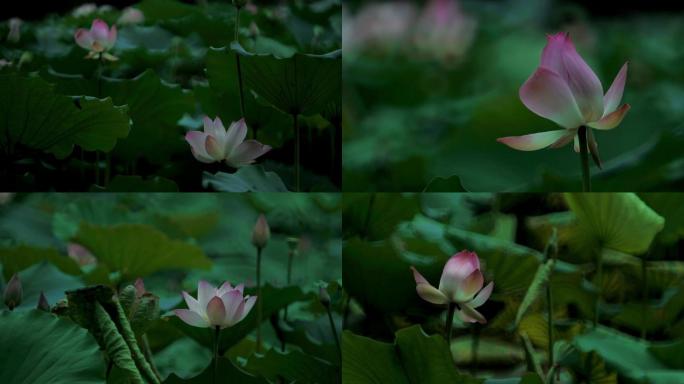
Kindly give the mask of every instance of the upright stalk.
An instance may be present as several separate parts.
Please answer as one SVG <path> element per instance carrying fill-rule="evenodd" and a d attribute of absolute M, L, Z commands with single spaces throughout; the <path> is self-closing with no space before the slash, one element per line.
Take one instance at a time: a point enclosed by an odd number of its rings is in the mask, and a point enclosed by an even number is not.
<path fill-rule="evenodd" d="M 645 340 L 647 335 L 646 328 L 648 309 L 648 291 L 647 268 L 647 261 L 644 257 L 641 264 L 642 282 L 642 313 L 641 334 L 641 338 Z"/>
<path fill-rule="evenodd" d="M 589 155 L 587 141 L 587 126 L 580 126 L 578 133 L 580 151 L 582 174 L 582 178 L 583 192 L 591 192 L 591 180 L 589 162 Z"/>
<path fill-rule="evenodd" d="M 553 296 L 551 282 L 552 284 L 553 267 L 549 273 L 548 280 L 546 286 L 547 311 L 548 343 L 548 363 L 549 371 L 554 366 L 555 362 L 553 347 L 555 342 L 554 339 L 553 306 Z M 554 227 L 552 234 L 545 248 L 545 261 L 551 259 L 555 261 L 557 253 L 557 231 Z"/>
<path fill-rule="evenodd" d="M 338 354 L 340 361 L 339 359 L 340 363 L 342 359 L 342 352 L 338 335 L 331 312 L 330 305 L 325 305 L 331 329 L 335 342 L 337 348 Z"/>
<path fill-rule="evenodd" d="M 293 125 L 295 136 L 295 172 L 296 192 L 301 192 L 301 179 L 300 160 L 300 156 L 301 134 L 298 125 L 298 114 L 292 114 L 293 120 Z"/>
<path fill-rule="evenodd" d="M 480 328 L 478 324 L 474 324 L 472 328 L 472 332 L 471 355 L 472 359 L 471 364 L 471 373 L 474 377 L 476 375 L 478 368 L 478 351 L 480 335 Z"/>
<path fill-rule="evenodd" d="M 257 295 L 257 334 L 256 351 L 261 353 L 262 343 L 261 325 L 262 321 L 262 305 L 263 299 L 261 296 L 261 260 L 262 248 L 257 246 L 257 260 L 256 273 Z"/>
<path fill-rule="evenodd" d="M 218 350 L 220 338 L 220 326 L 215 326 L 213 336 L 213 379 L 212 383 L 217 384 L 218 359 L 219 355 Z"/>
<path fill-rule="evenodd" d="M 104 66 L 104 61 L 103 56 L 101 53 L 98 60 L 97 79 L 97 95 L 96 95 L 98 99 L 102 98 L 102 81 Z M 100 185 L 100 151 L 96 151 L 95 174 L 95 181 L 96 185 Z"/>
<path fill-rule="evenodd" d="M 295 252 L 294 250 L 290 250 L 288 256 L 287 277 L 287 285 L 290 286 L 291 284 L 292 265 L 294 253 Z M 287 321 L 288 313 L 288 306 L 286 306 L 284 310 L 284 315 L 282 320 Z"/>
<path fill-rule="evenodd" d="M 595 329 L 598 325 L 599 319 L 599 314 L 601 297 L 603 274 L 602 252 L 599 250 L 596 257 L 597 271 L 596 281 L 597 289 L 595 304 L 595 309 L 593 325 Z"/>
<path fill-rule="evenodd" d="M 152 352 L 149 343 L 148 339 L 147 334 L 143 334 L 141 338 L 143 350 L 145 356 L 152 369 L 154 374 L 159 382 L 162 382 L 161 376 L 155 364 Z"/>
<path fill-rule="evenodd" d="M 447 313 L 446 325 L 445 330 L 445 337 L 448 345 L 449 344 L 450 344 L 452 332 L 452 328 L 453 320 L 456 308 L 456 303 L 454 303 L 450 302 L 448 306 Z"/>
<path fill-rule="evenodd" d="M 240 54 L 236 52 L 235 54 L 236 60 L 236 66 L 238 81 L 239 92 L 240 102 L 240 106 L 241 116 L 245 119 L 245 105 L 244 100 L 243 81 L 241 67 L 241 59 Z M 236 5 L 236 15 L 234 37 L 234 41 L 239 45 L 239 37 L 240 19 L 241 7 Z M 252 127 L 253 129 L 253 138 L 257 140 L 257 131 L 256 127 Z"/>

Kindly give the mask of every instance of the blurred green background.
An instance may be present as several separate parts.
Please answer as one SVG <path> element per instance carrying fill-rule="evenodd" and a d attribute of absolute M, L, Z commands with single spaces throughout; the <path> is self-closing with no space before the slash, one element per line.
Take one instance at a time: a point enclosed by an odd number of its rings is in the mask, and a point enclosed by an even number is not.
<path fill-rule="evenodd" d="M 436 31 L 437 21 L 425 23 L 427 2 L 346 2 L 343 14 L 343 104 L 344 130 L 343 179 L 345 191 L 459 191 L 559 191 L 580 190 L 580 160 L 570 147 L 529 152 L 516 151 L 496 142 L 496 138 L 558 129 L 555 124 L 534 114 L 523 105 L 518 96 L 518 89 L 538 65 L 547 34 L 563 31 L 569 32 L 580 54 L 595 72 L 606 91 L 623 63 L 629 61 L 629 71 L 623 101 L 633 106 L 620 126 L 611 131 L 596 133 L 604 165 L 603 170 L 592 167 L 594 191 L 676 190 L 684 187 L 684 123 L 684 72 L 680 69 L 684 55 L 684 13 L 681 6 L 671 2 L 655 1 L 600 2 L 539 0 L 477 1 L 460 0 L 451 2 L 459 9 L 448 14 L 448 26 Z"/>

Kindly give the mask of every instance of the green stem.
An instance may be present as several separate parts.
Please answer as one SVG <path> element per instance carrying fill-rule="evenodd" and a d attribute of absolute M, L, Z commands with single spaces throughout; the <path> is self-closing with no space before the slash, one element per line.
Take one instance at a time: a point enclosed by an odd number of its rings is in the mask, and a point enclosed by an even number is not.
<path fill-rule="evenodd" d="M 647 335 L 646 328 L 648 309 L 648 291 L 647 268 L 647 260 L 644 258 L 641 265 L 642 281 L 642 315 L 641 334 L 641 338 L 645 340 Z"/>
<path fill-rule="evenodd" d="M 262 248 L 257 246 L 257 260 L 256 273 L 257 295 L 257 332 L 256 351 L 261 353 L 262 341 L 261 327 L 262 319 L 262 307 L 263 297 L 261 297 L 261 262 Z"/>
<path fill-rule="evenodd" d="M 290 250 L 288 256 L 287 278 L 287 285 L 290 286 L 291 284 L 292 266 L 294 250 Z M 286 323 L 287 320 L 288 314 L 288 306 L 286 306 L 284 310 L 284 315 L 283 319 Z"/>
<path fill-rule="evenodd" d="M 591 192 L 591 181 L 589 161 L 589 155 L 587 141 L 587 126 L 580 126 L 578 132 L 580 151 L 582 174 L 582 178 L 583 192 Z"/>
<path fill-rule="evenodd" d="M 480 328 L 478 324 L 474 324 L 472 329 L 472 333 L 471 356 L 472 358 L 471 373 L 474 377 L 476 375 L 478 367 L 478 350 L 480 335 Z"/>
<path fill-rule="evenodd" d="M 334 338 L 338 353 L 339 360 L 341 363 L 342 357 L 342 352 L 339 340 L 337 331 L 335 326 L 330 307 L 330 305 L 325 305 L 332 333 Z"/>
<path fill-rule="evenodd" d="M 141 338 L 142 341 L 143 351 L 144 354 L 157 379 L 161 383 L 161 376 L 154 362 L 153 355 L 150 347 L 148 338 L 147 334 L 143 334 Z"/>
<path fill-rule="evenodd" d="M 293 125 L 295 136 L 295 174 L 296 192 L 301 192 L 301 180 L 300 157 L 301 133 L 298 126 L 298 115 L 293 113 Z"/>
<path fill-rule="evenodd" d="M 217 384 L 218 361 L 219 355 L 218 351 L 220 342 L 220 330 L 221 332 L 220 326 L 215 326 L 213 334 L 213 378 L 212 383 Z"/>
<path fill-rule="evenodd" d="M 549 370 L 554 364 L 554 350 L 553 352 L 554 340 L 553 303 L 552 282 L 553 268 L 550 270 L 546 287 L 547 310 L 548 344 L 548 364 Z M 554 226 L 552 235 L 545 248 L 545 261 L 551 259 L 555 260 L 558 248 L 557 243 L 557 231 Z"/>
<path fill-rule="evenodd" d="M 447 313 L 447 317 L 445 327 L 445 337 L 448 345 L 450 343 L 452 332 L 452 330 L 453 320 L 456 308 L 456 304 L 450 302 L 448 306 Z"/>
<path fill-rule="evenodd" d="M 597 255 L 596 261 L 597 271 L 596 281 L 596 285 L 597 293 L 596 291 L 595 310 L 593 324 L 595 328 L 599 322 L 599 313 L 601 297 L 602 285 L 603 275 L 603 271 L 602 254 L 600 250 Z"/>

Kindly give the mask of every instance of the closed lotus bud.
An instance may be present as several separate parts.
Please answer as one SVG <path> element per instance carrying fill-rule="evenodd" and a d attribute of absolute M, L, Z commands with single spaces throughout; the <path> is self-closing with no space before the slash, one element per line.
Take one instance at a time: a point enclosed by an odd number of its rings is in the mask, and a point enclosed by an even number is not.
<path fill-rule="evenodd" d="M 252 242 L 255 247 L 260 248 L 264 248 L 270 238 L 270 229 L 267 221 L 264 215 L 260 214 L 255 225 L 252 236 Z"/>
<path fill-rule="evenodd" d="M 21 304 L 23 292 L 21 283 L 17 274 L 14 274 L 11 278 L 7 285 L 5 289 L 4 296 L 4 301 L 11 311 L 12 310 Z"/>
<path fill-rule="evenodd" d="M 326 307 L 330 305 L 331 301 L 331 299 L 328 293 L 326 288 L 321 286 L 319 289 L 319 299 L 322 305 L 326 306 Z"/>
<path fill-rule="evenodd" d="M 42 291 L 41 292 L 37 306 L 37 309 L 42 310 L 46 312 L 50 312 L 50 307 L 48 302 L 47 299 Z"/>

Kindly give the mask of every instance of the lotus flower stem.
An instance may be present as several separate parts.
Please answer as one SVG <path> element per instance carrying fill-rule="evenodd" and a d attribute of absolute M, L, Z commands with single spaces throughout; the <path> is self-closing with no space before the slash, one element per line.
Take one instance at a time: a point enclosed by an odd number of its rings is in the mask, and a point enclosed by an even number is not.
<path fill-rule="evenodd" d="M 264 300 L 258 300 L 257 305 L 257 334 L 256 351 L 261 353 L 262 341 L 261 326 L 263 313 L 262 302 Z M 261 297 L 261 261 L 262 247 L 257 247 L 257 254 L 256 277 L 257 293 L 257 297 Z"/>
<path fill-rule="evenodd" d="M 287 285 L 289 286 L 291 283 L 292 266 L 293 256 L 295 251 L 294 250 L 290 250 L 288 256 L 287 277 Z M 283 320 L 287 322 L 288 312 L 288 307 L 290 306 L 286 306 L 284 310 Z"/>
<path fill-rule="evenodd" d="M 220 333 L 221 329 L 219 325 L 214 327 L 213 338 L 213 379 L 212 383 L 216 384 L 217 382 L 218 360 L 219 356 L 218 352 L 220 337 Z"/>
<path fill-rule="evenodd" d="M 293 125 L 295 136 L 295 176 L 296 192 L 301 192 L 301 179 L 300 160 L 300 156 L 301 134 L 298 125 L 298 113 L 292 114 L 293 118 Z"/>
<path fill-rule="evenodd" d="M 642 282 L 642 313 L 641 334 L 641 338 L 645 340 L 647 335 L 646 328 L 648 309 L 648 291 L 647 268 L 647 261 L 644 257 L 641 264 Z"/>
<path fill-rule="evenodd" d="M 330 307 L 329 303 L 326 307 L 325 305 L 327 313 L 331 329 L 332 334 L 337 348 L 339 360 L 341 363 L 342 359 L 342 352 L 338 335 L 334 322 L 332 314 Z"/>
<path fill-rule="evenodd" d="M 553 311 L 553 296 L 551 282 L 553 272 L 552 268 L 549 273 L 546 289 L 547 306 L 548 350 L 548 366 L 550 370 L 554 365 L 554 353 L 553 349 L 554 343 L 554 334 Z M 545 261 L 551 259 L 555 260 L 558 248 L 557 245 L 557 230 L 554 226 L 552 234 L 545 248 L 544 254 L 545 256 Z"/>
<path fill-rule="evenodd" d="M 240 54 L 236 52 L 236 66 L 238 81 L 240 104 L 241 117 L 245 119 L 245 111 L 244 98 L 243 83 L 241 67 Z M 234 41 L 239 45 L 239 37 L 240 19 L 241 7 L 235 4 L 236 11 L 236 15 L 234 37 Z M 253 126 L 253 139 L 257 140 L 257 128 Z"/>
<path fill-rule="evenodd" d="M 474 324 L 472 328 L 472 332 L 471 355 L 471 373 L 474 377 L 476 375 L 478 367 L 478 350 L 480 335 L 480 329 L 479 324 Z"/>
<path fill-rule="evenodd" d="M 595 310 L 593 323 L 595 329 L 598 324 L 599 320 L 599 313 L 601 297 L 602 284 L 603 276 L 603 272 L 602 255 L 601 251 L 598 251 L 596 261 L 597 273 L 596 280 L 597 290 L 595 302 Z"/>
<path fill-rule="evenodd" d="M 153 354 L 152 353 L 147 335 L 148 334 L 143 334 L 141 338 L 141 344 L 143 348 L 143 352 L 151 368 L 157 379 L 161 382 L 162 381 L 161 376 L 154 362 Z"/>
<path fill-rule="evenodd" d="M 578 134 L 580 149 L 580 153 L 582 172 L 582 178 L 583 192 L 591 192 L 591 180 L 589 162 L 589 157 L 587 141 L 587 127 L 583 125 L 579 127 Z"/>
<path fill-rule="evenodd" d="M 450 302 L 448 306 L 447 313 L 447 317 L 445 327 L 445 337 L 448 345 L 449 344 L 450 344 L 452 332 L 452 328 L 453 320 L 456 308 L 457 308 L 457 304 L 452 302 Z"/>

